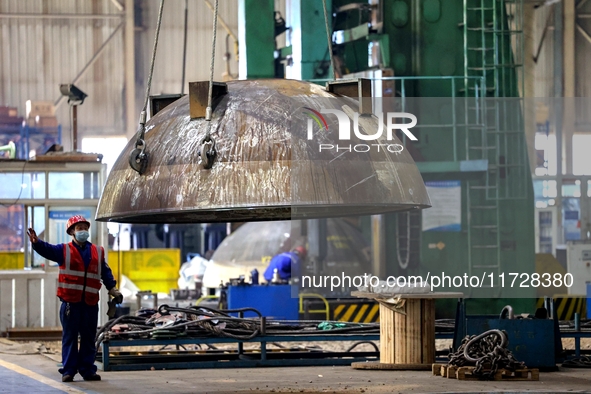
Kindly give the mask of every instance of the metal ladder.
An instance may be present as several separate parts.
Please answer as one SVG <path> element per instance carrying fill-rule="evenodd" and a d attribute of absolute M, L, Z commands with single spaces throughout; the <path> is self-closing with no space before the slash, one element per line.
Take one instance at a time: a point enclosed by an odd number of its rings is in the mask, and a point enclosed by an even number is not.
<path fill-rule="evenodd" d="M 481 93 L 485 98 L 477 102 L 479 107 L 470 107 L 480 118 L 476 125 L 467 129 L 466 146 L 467 160 L 482 159 L 488 160 L 488 169 L 481 179 L 467 182 L 466 195 L 468 215 L 468 255 L 469 275 L 493 274 L 496 278 L 501 271 L 500 201 L 504 199 L 515 198 L 515 193 L 520 187 L 519 182 L 514 182 L 515 174 L 508 178 L 508 171 L 523 171 L 528 170 L 526 166 L 525 144 L 522 129 L 516 125 L 505 124 L 508 107 L 507 102 L 499 98 L 509 96 L 518 96 L 517 87 L 519 81 L 516 70 L 523 70 L 513 53 L 522 46 L 522 0 L 464 0 L 463 30 L 464 34 L 464 77 L 482 77 L 482 86 L 464 86 L 467 92 Z M 525 199 L 525 185 L 521 184 L 522 194 Z M 516 141 L 517 147 L 511 144 Z M 522 152 L 520 159 L 518 152 Z"/>

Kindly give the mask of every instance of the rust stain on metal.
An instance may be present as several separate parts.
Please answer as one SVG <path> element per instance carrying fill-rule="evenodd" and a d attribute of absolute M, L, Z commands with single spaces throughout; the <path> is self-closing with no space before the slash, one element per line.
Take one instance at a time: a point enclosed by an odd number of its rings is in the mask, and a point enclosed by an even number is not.
<path fill-rule="evenodd" d="M 218 153 L 213 167 L 207 171 L 201 164 L 198 152 L 207 127 L 205 119 L 191 119 L 188 95 L 174 102 L 149 120 L 145 137 L 149 159 L 145 174 L 140 176 L 128 166 L 128 157 L 135 144 L 131 140 L 113 167 L 106 184 L 97 212 L 97 220 L 130 223 L 178 223 L 280 220 L 295 218 L 375 214 L 427 207 L 430 202 L 421 176 L 409 153 L 370 152 L 364 155 L 339 152 L 318 152 L 318 141 L 306 139 L 307 119 L 302 110 L 303 106 L 320 110 L 323 106 L 338 105 L 334 95 L 318 85 L 292 80 L 249 80 L 228 82 L 228 93 L 220 97 L 211 119 L 211 135 L 215 140 Z M 330 133 L 338 133 L 336 119 L 327 115 Z M 375 117 L 359 126 L 365 129 L 377 128 L 378 123 Z M 346 99 L 346 105 L 356 110 L 356 100 Z M 365 130 L 370 135 L 376 130 Z"/>

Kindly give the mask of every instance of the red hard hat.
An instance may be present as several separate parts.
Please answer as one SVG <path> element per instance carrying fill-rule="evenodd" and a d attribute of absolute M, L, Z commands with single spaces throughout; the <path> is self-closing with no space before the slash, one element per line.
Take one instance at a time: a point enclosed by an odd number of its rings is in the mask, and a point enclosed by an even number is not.
<path fill-rule="evenodd" d="M 294 251 L 297 252 L 302 259 L 306 257 L 307 253 L 306 248 L 302 246 L 298 246 L 294 248 Z"/>
<path fill-rule="evenodd" d="M 90 227 L 90 223 L 81 215 L 74 215 L 68 220 L 66 225 L 67 233 L 67 234 L 71 235 L 70 231 L 72 227 L 76 225 L 78 223 L 85 223 L 89 225 Z"/>

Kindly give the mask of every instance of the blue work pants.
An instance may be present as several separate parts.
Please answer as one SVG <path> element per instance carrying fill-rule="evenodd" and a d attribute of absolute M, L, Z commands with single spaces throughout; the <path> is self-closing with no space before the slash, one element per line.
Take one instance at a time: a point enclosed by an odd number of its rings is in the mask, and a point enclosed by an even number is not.
<path fill-rule="evenodd" d="M 79 372 L 82 377 L 94 375 L 98 368 L 94 365 L 96 352 L 95 341 L 98 317 L 98 305 L 90 306 L 83 302 L 75 303 L 70 303 L 62 302 L 60 310 L 60 320 L 63 328 L 62 341 L 62 367 L 58 371 L 63 375 L 75 376 Z M 80 345 L 78 348 L 78 337 L 80 337 Z"/>

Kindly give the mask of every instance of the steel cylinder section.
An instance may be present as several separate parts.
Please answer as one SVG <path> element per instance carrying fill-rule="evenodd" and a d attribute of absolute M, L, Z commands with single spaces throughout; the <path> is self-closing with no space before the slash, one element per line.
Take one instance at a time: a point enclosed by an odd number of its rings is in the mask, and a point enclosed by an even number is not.
<path fill-rule="evenodd" d="M 374 214 L 429 207 L 430 203 L 422 178 L 414 162 L 390 128 L 397 127 L 396 121 L 387 122 L 387 114 L 357 115 L 358 102 L 350 98 L 340 97 L 315 84 L 291 80 L 246 80 L 228 82 L 226 93 L 214 101 L 214 111 L 210 124 L 203 118 L 192 119 L 189 110 L 189 97 L 181 98 L 156 114 L 146 123 L 145 144 L 149 159 L 142 176 L 130 168 L 128 159 L 134 148 L 134 140 L 130 141 L 115 164 L 107 180 L 96 215 L 96 220 L 132 223 L 181 223 L 249 221 Z M 210 169 L 202 163 L 203 141 L 208 129 L 216 147 L 216 154 Z M 335 111 L 345 118 L 352 131 L 348 140 L 339 140 L 343 130 Z"/>

